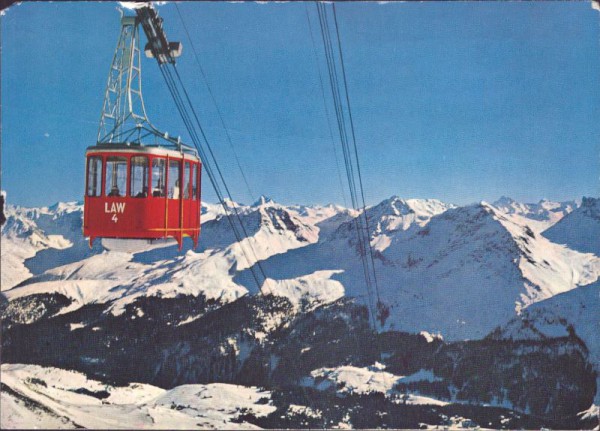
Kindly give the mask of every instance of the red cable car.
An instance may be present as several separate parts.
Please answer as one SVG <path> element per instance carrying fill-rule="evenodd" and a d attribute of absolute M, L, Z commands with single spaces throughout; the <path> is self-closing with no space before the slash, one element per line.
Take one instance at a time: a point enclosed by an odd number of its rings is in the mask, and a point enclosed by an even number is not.
<path fill-rule="evenodd" d="M 181 250 L 183 237 L 188 236 L 192 238 L 196 248 L 200 232 L 201 163 L 196 155 L 160 147 L 138 146 L 110 145 L 88 147 L 86 154 L 86 192 L 84 200 L 84 236 L 89 237 L 90 247 L 95 238 L 142 239 L 152 240 L 171 237 L 176 239 Z"/>
<path fill-rule="evenodd" d="M 110 69 L 96 146 L 89 147 L 86 152 L 86 188 L 84 200 L 84 213 L 83 234 L 89 238 L 90 248 L 95 238 L 108 238 L 120 240 L 156 240 L 166 238 L 175 238 L 181 251 L 184 236 L 191 237 L 196 248 L 200 232 L 201 163 L 196 150 L 182 144 L 180 140 L 158 131 L 148 120 L 142 96 L 141 77 L 141 58 L 139 46 L 139 23 L 143 26 L 149 39 L 146 56 L 156 58 L 160 66 L 167 61 L 173 63 L 181 53 L 181 45 L 178 41 L 169 43 L 162 28 L 162 21 L 149 3 L 137 11 L 138 16 L 121 16 L 121 32 Z M 136 241 L 124 241 L 130 245 Z"/>

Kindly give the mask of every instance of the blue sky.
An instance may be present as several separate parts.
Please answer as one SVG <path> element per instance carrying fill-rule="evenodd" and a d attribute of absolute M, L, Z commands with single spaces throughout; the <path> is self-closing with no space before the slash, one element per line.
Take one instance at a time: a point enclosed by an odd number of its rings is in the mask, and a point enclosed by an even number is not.
<path fill-rule="evenodd" d="M 600 18 L 587 2 L 515 2 L 433 3 L 338 3 L 337 9 L 367 202 L 371 205 L 394 194 L 407 198 L 436 198 L 459 205 L 508 195 L 520 201 L 563 200 L 599 195 L 600 159 Z M 193 57 L 174 4 L 159 6 L 169 39 L 183 41 L 185 51 L 177 64 L 218 158 L 235 200 L 248 203 L 262 193 L 284 203 L 343 203 L 332 144 L 326 120 L 317 67 L 326 72 L 314 4 L 184 3 L 179 4 L 253 193 L 252 197 L 242 180 L 218 118 Z M 84 150 L 95 142 L 107 75 L 120 29 L 117 3 L 57 2 L 14 5 L 2 18 L 2 189 L 7 190 L 9 202 L 31 206 L 82 199 L 84 188 Z M 188 139 L 154 60 L 143 59 L 143 87 L 149 118 L 158 128 Z M 308 9 L 318 50 L 315 58 L 307 21 Z M 204 176 L 204 200 L 215 202 L 215 196 Z"/>

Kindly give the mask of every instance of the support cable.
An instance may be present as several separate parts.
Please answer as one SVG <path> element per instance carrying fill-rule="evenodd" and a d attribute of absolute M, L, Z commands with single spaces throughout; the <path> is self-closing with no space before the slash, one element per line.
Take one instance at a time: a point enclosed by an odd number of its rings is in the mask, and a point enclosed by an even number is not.
<path fill-rule="evenodd" d="M 386 311 L 380 297 L 372 246 L 363 185 L 351 107 L 343 57 L 342 48 L 337 19 L 335 4 L 332 5 L 335 34 L 337 38 L 337 47 L 345 97 L 346 109 L 349 121 L 352 149 L 350 145 L 345 119 L 344 110 L 336 65 L 334 50 L 332 44 L 326 9 L 324 4 L 317 2 L 316 4 L 319 17 L 328 66 L 330 81 L 340 132 L 340 140 L 343 147 L 350 192 L 354 208 L 360 211 L 355 220 L 355 224 L 360 248 L 360 252 L 368 295 L 371 319 L 375 333 L 377 334 L 377 325 L 373 306 L 372 293 L 374 288 L 377 301 L 377 316 L 382 332 L 386 316 Z M 383 346 L 381 337 L 376 335 L 380 359 L 383 363 Z M 386 386 L 390 385 L 389 379 L 385 373 L 383 377 L 386 382 Z M 390 407 L 386 402 L 387 414 L 391 416 Z M 354 169 L 354 162 L 356 166 L 356 177 Z M 358 194 L 357 183 L 360 190 L 360 195 Z"/>
<path fill-rule="evenodd" d="M 195 47 L 178 5 L 174 3 L 184 30 L 193 53 L 199 70 L 214 106 L 217 112 L 221 125 L 225 132 L 227 140 L 231 149 L 244 182 L 250 197 L 254 202 L 256 200 L 243 169 L 242 168 L 241 163 L 236 152 L 228 129 L 226 125 L 222 114 L 208 81 L 207 77 L 201 64 Z"/>
<path fill-rule="evenodd" d="M 194 109 L 188 94 L 183 84 L 175 66 L 173 66 L 177 79 L 195 119 L 207 149 L 211 158 L 207 157 L 200 142 L 198 134 L 190 116 L 186 108 L 170 70 L 168 66 L 161 67 L 161 71 L 182 118 L 197 150 L 206 168 L 206 171 L 218 197 L 224 209 L 231 227 L 239 243 L 250 270 L 260 292 L 261 288 L 258 275 L 255 272 L 255 265 L 262 277 L 264 282 L 268 287 L 269 281 L 266 276 L 261 263 L 257 257 L 245 227 L 241 220 L 239 212 L 237 208 L 233 206 L 233 216 L 229 211 L 223 197 L 223 192 L 218 181 L 220 179 L 230 200 L 232 201 L 230 192 L 218 164 L 198 117 Z M 238 230 L 238 224 L 243 232 L 243 236 L 249 241 L 247 243 L 254 256 L 256 264 L 252 265 L 247 253 L 242 244 L 242 234 Z M 306 388 L 302 386 L 303 395 L 308 405 L 313 405 L 311 398 L 308 393 Z M 211 165 L 211 160 L 215 165 L 219 178 L 216 177 Z"/>
<path fill-rule="evenodd" d="M 366 213 L 366 205 L 363 185 L 357 148 L 355 131 L 352 114 L 347 82 L 343 57 L 343 53 L 339 31 L 335 4 L 332 4 L 333 13 L 339 51 L 343 79 L 348 112 L 356 161 L 357 170 L 361 195 L 364 216 L 366 229 L 368 236 L 368 240 L 367 242 L 371 261 L 373 269 L 373 274 L 378 304 L 380 307 L 381 300 L 377 281 L 373 251 L 370 240 L 370 232 L 368 220 Z"/>
<path fill-rule="evenodd" d="M 335 59 L 335 55 L 331 38 L 325 6 L 320 3 L 316 3 L 329 74 L 329 78 L 341 142 L 352 204 L 354 209 L 360 211 L 361 209 L 358 202 L 352 156 L 348 142 L 348 136 L 339 83 Z M 366 255 L 366 248 L 365 241 L 369 242 L 368 233 L 366 240 L 361 216 L 361 212 L 354 220 L 355 227 L 357 234 L 359 253 L 362 263 L 369 308 L 372 322 L 374 329 L 376 329 L 376 320 L 375 322 L 376 311 L 373 302 L 373 291 L 369 265 Z"/>
<path fill-rule="evenodd" d="M 183 90 L 185 96 L 192 113 L 204 140 L 205 145 L 209 152 L 216 167 L 219 177 L 225 189 L 227 196 L 232 203 L 233 201 L 232 196 L 217 161 L 210 144 L 206 136 L 197 114 L 194 108 L 188 93 L 184 86 L 178 71 L 178 70 L 174 64 L 173 67 L 180 85 Z M 265 282 L 268 281 L 261 263 L 256 254 L 255 250 L 251 245 L 249 236 L 245 226 L 242 222 L 237 207 L 233 206 L 233 211 L 237 219 L 244 234 L 244 237 L 247 238 L 257 266 Z M 202 146 L 198 145 L 197 148 L 200 150 Z M 248 260 L 248 265 L 250 265 L 252 261 Z"/>
<path fill-rule="evenodd" d="M 209 141 L 206 135 L 176 66 L 174 59 L 171 53 L 159 48 L 166 45 L 166 39 L 163 34 L 163 39 L 157 38 L 154 51 L 155 57 L 159 58 L 159 65 L 164 80 L 193 143 L 199 155 L 223 209 L 252 275 L 261 294 L 260 274 L 267 288 L 270 281 L 266 276 L 261 263 L 252 244 L 253 239 L 248 234 L 237 207 L 229 208 L 225 200 L 225 195 L 233 202 L 232 197 Z M 149 13 L 151 20 L 157 20 L 151 9 L 147 9 L 140 13 L 138 9 L 138 14 L 145 18 Z M 246 243 L 255 259 L 253 265 L 243 243 L 243 238 L 247 239 Z M 307 388 L 301 385 L 307 405 L 312 405 L 311 397 L 307 395 Z M 218 109 L 210 88 L 206 82 L 216 107 Z M 150 30 L 146 35 L 150 37 L 154 36 Z M 242 173 L 241 165 L 238 164 Z"/>
<path fill-rule="evenodd" d="M 344 206 L 347 208 L 348 206 L 344 192 L 343 182 L 339 165 L 339 160 L 332 129 L 329 110 L 326 99 L 322 75 L 316 48 L 316 44 L 313 36 L 312 27 L 307 4 L 305 4 L 305 10 L 308 23 L 309 32 L 316 64 L 317 64 L 318 73 L 321 93 L 326 116 L 329 133 L 336 163 L 336 170 L 338 178 Z"/>
<path fill-rule="evenodd" d="M 266 282 L 267 278 L 252 246 L 250 239 L 236 207 L 232 205 L 234 213 L 233 216 L 230 212 L 218 179 L 213 170 L 212 163 L 216 165 L 218 174 L 224 186 L 230 201 L 233 202 L 230 192 L 225 182 L 221 171 L 206 137 L 180 77 L 174 65 L 171 65 L 175 71 L 180 86 L 185 93 L 188 106 L 185 104 L 175 80 L 168 65 L 165 64 L 160 66 L 161 72 L 186 128 L 189 133 L 193 143 L 200 156 L 208 176 L 223 208 L 228 221 L 240 246 L 242 252 L 259 291 L 261 290 L 261 285 L 259 276 L 255 271 L 255 266 L 251 264 L 252 261 L 243 245 L 242 241 L 244 237 L 248 239 L 247 243 L 254 256 L 258 270 L 264 282 Z M 212 158 L 207 157 L 201 144 L 200 138 L 187 109 L 190 108 L 200 129 L 203 138 Z M 234 216 L 238 223 L 235 223 Z"/>

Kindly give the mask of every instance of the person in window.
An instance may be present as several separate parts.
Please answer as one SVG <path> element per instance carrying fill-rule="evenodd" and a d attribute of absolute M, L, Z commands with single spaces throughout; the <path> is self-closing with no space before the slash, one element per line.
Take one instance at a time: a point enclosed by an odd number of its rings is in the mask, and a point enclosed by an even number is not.
<path fill-rule="evenodd" d="M 179 197 L 179 180 L 176 180 L 174 186 L 171 190 L 171 192 L 169 198 L 176 199 L 180 198 Z"/>
<path fill-rule="evenodd" d="M 120 193 L 118 188 L 116 185 L 112 187 L 110 193 L 107 195 L 110 197 L 120 197 Z"/>
<path fill-rule="evenodd" d="M 143 190 L 137 193 L 136 198 L 143 198 L 147 197 L 147 187 L 143 187 Z"/>
<path fill-rule="evenodd" d="M 157 183 L 157 185 L 155 189 L 154 187 L 153 193 L 153 197 L 164 197 L 163 190 L 163 188 L 161 180 L 159 179 Z"/>

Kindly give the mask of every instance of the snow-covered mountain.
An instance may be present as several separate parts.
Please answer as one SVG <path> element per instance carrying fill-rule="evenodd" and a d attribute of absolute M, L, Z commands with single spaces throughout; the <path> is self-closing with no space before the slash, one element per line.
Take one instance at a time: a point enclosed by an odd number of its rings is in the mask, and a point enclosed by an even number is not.
<path fill-rule="evenodd" d="M 397 321 L 402 321 L 402 316 L 410 316 L 421 323 L 428 322 L 431 326 L 421 327 L 431 332 L 440 332 L 447 338 L 478 338 L 493 329 L 493 321 L 503 321 L 530 304 L 581 285 L 595 281 L 600 274 L 600 260 L 592 256 L 581 254 L 552 243 L 525 226 L 517 224 L 489 205 L 484 203 L 474 206 L 451 209 L 433 218 L 424 229 L 395 237 L 388 249 L 384 251 L 381 280 L 411 293 L 413 300 L 397 295 L 391 305 Z M 420 316 L 410 309 L 414 307 L 427 310 Z M 398 266 L 404 270 L 394 271 Z"/>
<path fill-rule="evenodd" d="M 248 237 L 238 243 L 229 223 L 224 215 L 217 215 L 213 220 L 204 221 L 202 229 L 203 236 L 202 249 L 221 249 L 232 247 L 231 252 L 235 254 L 237 269 L 247 268 L 250 264 L 247 260 L 253 262 L 263 260 L 273 255 L 317 241 L 319 229 L 314 225 L 307 223 L 284 206 L 270 200 L 250 207 L 243 207 L 238 213 Z"/>
<path fill-rule="evenodd" d="M 194 252 L 187 243 L 183 254 L 174 245 L 132 253 L 103 250 L 99 241 L 91 251 L 81 235 L 81 206 L 73 202 L 40 209 L 7 208 L 8 221 L 2 228 L 2 291 L 3 357 L 15 363 L 26 361 L 88 372 L 102 380 L 107 375 L 125 385 L 137 381 L 172 389 L 183 384 L 233 383 L 247 386 L 290 385 L 301 392 L 275 395 L 277 410 L 262 418 L 234 414 L 234 420 L 267 426 L 321 426 L 325 417 L 343 424 L 374 426 L 379 424 L 328 410 L 328 397 L 346 396 L 348 413 L 371 397 L 384 396 L 389 409 L 403 402 L 430 415 L 434 406 L 457 414 L 455 404 L 469 402 L 544 416 L 560 422 L 533 422 L 534 426 L 565 427 L 560 415 L 577 413 L 589 407 L 595 388 L 580 385 L 574 377 L 588 379 L 586 336 L 597 329 L 583 318 L 573 334 L 557 331 L 555 339 L 510 340 L 508 336 L 492 338 L 509 344 L 490 345 L 486 336 L 495 328 L 513 329 L 517 318 L 596 284 L 600 274 L 600 257 L 552 242 L 532 227 L 533 219 L 484 203 L 460 207 L 433 200 L 391 198 L 367 209 L 380 299 L 389 312 L 380 335 L 373 334 L 368 317 L 368 305 L 376 298 L 366 290 L 354 223 L 357 212 L 334 205 L 320 206 L 282 205 L 264 196 L 252 205 L 226 204 L 236 209 L 249 237 L 238 243 L 220 206 L 203 204 L 201 246 Z M 568 396 L 577 401 L 565 408 L 560 397 L 544 398 L 544 386 L 555 387 L 561 376 L 560 351 L 573 364 Z M 533 377 L 542 369 L 553 370 L 543 382 L 510 387 L 510 376 L 494 372 L 500 362 L 504 368 Z M 448 369 L 468 369 L 473 357 L 481 357 L 482 349 L 497 360 L 482 365 L 481 374 L 448 373 Z M 307 391 L 320 403 L 321 412 L 299 398 Z M 134 411 L 158 408 L 145 402 L 125 407 Z M 600 314 L 600 304 L 589 300 L 589 312 Z M 137 364 L 124 364 L 142 351 Z M 28 384 L 25 375 L 12 389 Z M 397 422 L 398 426 L 415 427 L 419 423 Z M 59 342 L 63 351 L 45 347 Z M 281 422 L 281 418 L 295 417 L 294 422 Z M 491 424 L 501 415 L 494 412 Z M 532 357 L 544 359 L 531 364 Z"/>
<path fill-rule="evenodd" d="M 271 201 L 257 206 L 245 207 L 240 213 L 240 218 L 249 237 L 238 243 L 225 217 L 218 214 L 203 223 L 202 253 L 190 251 L 180 256 L 175 246 L 134 254 L 115 251 L 79 252 L 82 259 L 49 269 L 31 278 L 20 287 L 5 292 L 5 296 L 10 300 L 37 294 L 61 293 L 72 301 L 70 306 L 61 312 L 68 313 L 88 303 L 112 303 L 112 310 L 116 313 L 122 312 L 124 306 L 143 296 L 175 297 L 179 295 L 201 296 L 224 303 L 232 301 L 252 291 L 257 293 L 258 289 L 249 279 L 241 283 L 234 281 L 235 272 L 246 270 L 256 259 L 262 260 L 317 241 L 319 228 L 305 223 L 282 206 Z M 37 219 L 24 217 L 25 221 L 33 226 L 22 234 L 28 238 L 38 238 Z M 10 214 L 6 239 L 7 244 L 14 244 L 11 226 L 22 217 Z M 81 212 L 74 210 L 75 217 L 70 217 L 60 225 L 81 226 Z M 267 281 L 265 287 L 269 288 L 272 282 Z"/>
<path fill-rule="evenodd" d="M 98 246 L 90 251 L 87 240 L 82 237 L 82 227 L 83 207 L 81 203 L 75 202 L 66 203 L 58 203 L 49 207 L 35 208 L 25 208 L 7 205 L 6 210 L 6 223 L 1 227 L 2 237 L 2 243 L 1 252 L 3 269 L 1 273 L 1 290 L 7 290 L 34 275 L 62 264 L 82 259 L 101 250 Z"/>
<path fill-rule="evenodd" d="M 577 201 L 574 200 L 562 202 L 555 202 L 543 199 L 536 203 L 520 203 L 509 197 L 503 196 L 491 204 L 501 211 L 508 214 L 519 214 L 535 220 L 546 221 L 555 223 L 563 217 L 571 212 L 578 207 Z"/>
<path fill-rule="evenodd" d="M 205 202 L 201 202 L 201 220 L 203 223 L 214 219 L 220 216 L 225 216 L 225 211 L 222 204 L 214 204 Z M 227 207 L 229 211 L 236 211 L 241 214 L 243 214 L 248 211 L 251 210 L 251 206 L 244 205 L 230 200 L 227 197 L 224 201 L 225 206 Z"/>
<path fill-rule="evenodd" d="M 580 206 L 544 232 L 543 235 L 555 243 L 564 244 L 572 249 L 587 253 L 593 253 L 600 257 L 600 198 L 584 197 Z"/>
<path fill-rule="evenodd" d="M 557 294 L 595 281 L 600 274 L 600 259 L 592 255 L 580 253 L 552 243 L 525 225 L 520 225 L 490 205 L 484 203 L 476 205 L 449 209 L 442 213 L 409 227 L 385 233 L 388 244 L 375 252 L 375 264 L 381 301 L 389 308 L 389 316 L 385 323 L 386 328 L 414 332 L 425 330 L 432 333 L 440 333 L 447 339 L 481 338 L 499 324 L 511 318 L 524 307 Z M 341 223 L 334 234 L 314 244 L 274 256 L 261 264 L 267 273 L 276 280 L 293 280 L 308 274 L 331 274 L 331 278 L 340 282 L 347 296 L 368 299 L 353 222 Z"/>
<path fill-rule="evenodd" d="M 400 230 L 405 231 L 412 227 L 422 227 L 426 225 L 432 217 L 442 213 L 453 206 L 434 199 L 409 199 L 405 200 L 393 195 L 392 197 L 383 201 L 377 205 L 367 209 L 367 219 L 369 226 L 372 246 L 375 250 L 382 251 L 388 247 L 394 234 Z"/>
<path fill-rule="evenodd" d="M 203 295 L 207 298 L 229 302 L 248 294 L 264 293 L 283 296 L 297 305 L 303 301 L 315 305 L 333 301 L 345 295 L 358 298 L 366 304 L 370 298 L 366 290 L 351 212 L 335 206 L 309 208 L 287 207 L 264 197 L 251 206 L 240 206 L 239 215 L 249 237 L 238 243 L 223 215 L 205 205 L 210 216 L 204 223 L 200 252 L 189 251 L 181 256 L 174 247 L 135 254 L 89 250 L 80 235 L 81 206 L 70 204 L 35 210 L 12 209 L 2 232 L 9 249 L 21 241 L 39 245 L 26 256 L 10 255 L 5 260 L 21 262 L 28 257 L 24 271 L 3 271 L 3 277 L 12 277 L 21 282 L 28 276 L 27 267 L 44 269 L 18 287 L 5 293 L 10 300 L 38 293 L 60 292 L 73 301 L 67 311 L 91 302 L 112 302 L 112 309 L 117 311 L 141 296 Z M 596 280 L 600 275 L 600 258 L 553 243 L 487 203 L 457 208 L 435 200 L 404 200 L 393 197 L 366 210 L 371 226 L 380 299 L 390 312 L 385 324 L 388 329 L 438 333 L 450 340 L 484 337 L 491 330 L 531 304 Z M 48 248 L 52 250 L 54 267 L 46 269 L 48 258 L 41 254 Z"/>

